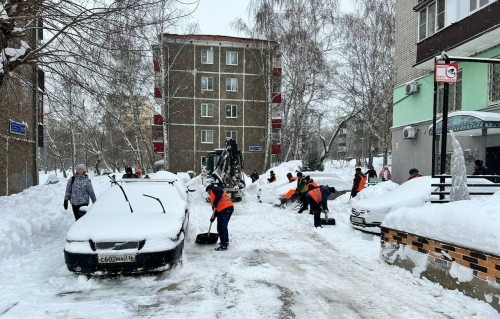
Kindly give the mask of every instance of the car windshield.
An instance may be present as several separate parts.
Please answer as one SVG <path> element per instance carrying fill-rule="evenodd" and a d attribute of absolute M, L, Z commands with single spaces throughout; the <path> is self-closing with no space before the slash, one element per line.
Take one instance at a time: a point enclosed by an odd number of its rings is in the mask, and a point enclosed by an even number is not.
<path fill-rule="evenodd" d="M 178 210 L 182 213 L 184 210 L 185 202 L 181 197 L 175 186 L 166 182 L 143 182 L 139 183 L 121 183 L 121 184 L 135 213 L 164 213 L 161 205 L 155 200 L 151 198 L 143 196 L 144 194 L 159 198 L 165 207 L 167 213 Z M 92 205 L 89 212 L 96 213 L 131 213 L 128 204 L 125 199 L 121 190 L 117 185 L 113 185 L 99 197 L 96 203 Z"/>

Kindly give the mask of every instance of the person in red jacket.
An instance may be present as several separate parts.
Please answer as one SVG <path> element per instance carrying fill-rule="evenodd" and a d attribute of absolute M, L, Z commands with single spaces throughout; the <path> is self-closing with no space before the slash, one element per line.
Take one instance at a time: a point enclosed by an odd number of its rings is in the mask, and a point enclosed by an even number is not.
<path fill-rule="evenodd" d="M 228 224 L 232 214 L 234 211 L 234 207 L 230 197 L 228 195 L 222 188 L 214 185 L 215 184 L 211 184 L 206 187 L 207 192 L 210 197 L 210 201 L 216 213 L 210 220 L 212 223 L 217 217 L 217 230 L 219 235 L 220 241 L 220 246 L 214 249 L 217 251 L 226 251 L 229 243 L 228 232 Z"/>
<path fill-rule="evenodd" d="M 276 176 L 274 172 L 274 171 L 271 170 L 270 173 L 270 177 L 267 179 L 269 184 L 270 183 L 277 181 L 276 180 Z"/>

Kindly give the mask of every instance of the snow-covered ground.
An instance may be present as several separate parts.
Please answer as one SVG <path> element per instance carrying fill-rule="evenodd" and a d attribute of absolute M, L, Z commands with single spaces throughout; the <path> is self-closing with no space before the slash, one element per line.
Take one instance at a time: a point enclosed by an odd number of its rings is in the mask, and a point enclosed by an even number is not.
<path fill-rule="evenodd" d="M 330 217 L 337 219 L 337 225 L 314 229 L 311 214 L 298 214 L 291 208 L 276 208 L 271 204 L 259 203 L 250 190 L 243 201 L 235 204 L 235 212 L 229 224 L 230 240 L 229 251 L 215 252 L 213 246 L 194 245 L 196 235 L 207 231 L 212 208 L 204 200 L 201 192 L 203 188 L 195 179 L 189 185 L 199 191 L 189 194 L 190 220 L 182 265 L 169 272 L 144 276 L 123 276 L 106 278 L 75 276 L 66 269 L 63 253 L 66 232 L 73 222 L 72 212 L 64 210 L 62 206 L 65 181 L 51 185 L 38 185 L 20 194 L 0 198 L 0 317 L 5 318 L 357 318 L 500 318 L 499 314 L 488 304 L 465 296 L 461 293 L 444 289 L 437 284 L 415 277 L 405 270 L 385 264 L 380 258 L 380 238 L 352 230 L 349 220 L 350 208 L 349 193 L 329 202 Z M 346 181 L 352 180 L 353 167 L 336 168 L 329 166 L 327 170 L 335 173 Z M 108 177 L 94 177 L 92 180 L 97 196 L 109 187 Z"/>

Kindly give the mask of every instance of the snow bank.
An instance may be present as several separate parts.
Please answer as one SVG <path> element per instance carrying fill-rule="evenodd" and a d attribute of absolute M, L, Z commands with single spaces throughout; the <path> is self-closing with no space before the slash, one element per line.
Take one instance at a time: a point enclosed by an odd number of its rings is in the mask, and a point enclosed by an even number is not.
<path fill-rule="evenodd" d="M 65 188 L 67 183 L 67 179 L 55 184 L 34 186 L 18 194 L 0 197 L 0 263 L 11 257 L 26 254 L 53 242 L 54 240 L 65 237 L 67 231 L 74 222 L 74 217 L 70 207 L 66 212 L 63 207 L 63 203 Z M 93 186 L 97 197 L 110 185 L 106 177 L 99 177 L 92 179 Z"/>
<path fill-rule="evenodd" d="M 498 204 L 500 201 L 500 192 L 496 192 L 494 196 L 476 197 L 466 201 L 461 201 L 444 204 L 436 205 L 431 204 L 416 208 L 400 208 L 388 214 L 384 220 L 383 226 L 450 243 L 481 251 L 489 252 L 495 254 L 500 254 L 500 234 L 497 229 L 500 229 L 500 216 L 498 213 Z"/>

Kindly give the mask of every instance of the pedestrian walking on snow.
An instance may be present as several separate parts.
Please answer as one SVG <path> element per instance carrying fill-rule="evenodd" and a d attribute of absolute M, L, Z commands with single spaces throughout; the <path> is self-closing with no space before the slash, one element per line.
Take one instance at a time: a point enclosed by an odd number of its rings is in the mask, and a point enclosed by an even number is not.
<path fill-rule="evenodd" d="M 481 160 L 475 160 L 474 170 L 473 175 L 487 175 L 487 169 L 484 165 L 483 167 L 483 161 Z"/>
<path fill-rule="evenodd" d="M 256 182 L 259 178 L 259 175 L 255 169 L 254 171 L 251 175 L 252 183 Z"/>
<path fill-rule="evenodd" d="M 213 222 L 217 217 L 217 230 L 219 235 L 220 241 L 220 246 L 214 250 L 219 251 L 226 251 L 229 243 L 228 230 L 228 224 L 234 209 L 233 203 L 227 193 L 220 187 L 211 184 L 206 187 L 206 191 L 209 195 L 211 204 L 213 209 L 215 209 L 215 216 L 211 217 L 210 221 Z"/>
<path fill-rule="evenodd" d="M 91 182 L 86 173 L 85 165 L 79 164 L 77 167 L 76 175 L 69 179 L 67 185 L 64 200 L 64 209 L 67 210 L 68 206 L 68 202 L 70 202 L 72 206 L 73 214 L 74 212 L 75 221 L 82 217 L 85 213 L 81 214 L 79 209 L 83 206 L 88 206 L 89 202 L 89 197 L 92 201 L 92 203 L 96 203 L 96 198 Z"/>
<path fill-rule="evenodd" d="M 377 173 L 372 165 L 371 167 L 370 165 L 369 170 L 366 171 L 364 175 L 365 175 L 369 178 L 375 178 L 377 177 Z"/>
<path fill-rule="evenodd" d="M 127 167 L 126 170 L 126 175 L 125 173 L 122 177 L 122 179 L 129 178 L 140 178 L 135 174 L 134 174 L 132 169 L 131 167 Z"/>
<path fill-rule="evenodd" d="M 380 172 L 379 177 L 380 178 L 382 178 L 382 181 L 387 181 L 391 180 L 391 174 L 389 169 L 388 166 L 384 166 L 383 170 Z"/>

